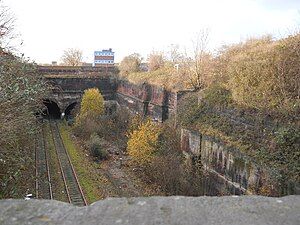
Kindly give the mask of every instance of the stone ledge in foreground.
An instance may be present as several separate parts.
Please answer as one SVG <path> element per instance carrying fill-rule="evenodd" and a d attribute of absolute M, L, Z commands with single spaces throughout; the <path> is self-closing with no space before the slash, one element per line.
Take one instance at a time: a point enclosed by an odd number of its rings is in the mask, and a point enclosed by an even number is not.
<path fill-rule="evenodd" d="M 194 224 L 217 225 L 228 224 L 235 225 L 239 224 L 244 225 L 249 224 L 296 225 L 300 225 L 300 196 L 290 196 L 279 198 L 272 198 L 257 196 L 246 196 L 206 197 L 187 197 L 174 196 L 170 197 L 111 198 L 100 201 L 86 207 L 76 207 L 69 204 L 56 201 L 42 200 L 13 200 L 9 199 L 0 201 L 0 225 L 29 224 L 45 224 L 76 225 L 97 224 L 110 225 L 114 224 L 127 225 L 145 225 L 160 224 L 165 225 L 174 224 L 178 225 L 182 224 L 187 225 Z"/>

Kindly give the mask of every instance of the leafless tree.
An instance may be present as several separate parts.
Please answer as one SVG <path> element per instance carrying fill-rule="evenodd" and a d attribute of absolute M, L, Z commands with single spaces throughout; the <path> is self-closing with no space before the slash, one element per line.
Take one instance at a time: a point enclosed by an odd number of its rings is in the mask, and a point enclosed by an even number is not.
<path fill-rule="evenodd" d="M 148 63 L 149 69 L 150 71 L 154 71 L 164 66 L 165 61 L 164 57 L 165 58 L 162 52 L 152 52 L 148 57 Z"/>
<path fill-rule="evenodd" d="M 207 49 L 209 41 L 209 33 L 207 29 L 204 29 L 199 32 L 196 39 L 193 42 L 193 49 L 192 56 L 190 56 L 186 53 L 180 64 L 180 72 L 186 75 L 189 80 L 190 85 L 197 90 L 204 88 L 210 81 L 212 73 L 213 67 L 213 58 L 211 53 Z"/>
<path fill-rule="evenodd" d="M 173 43 L 170 47 L 168 54 L 168 58 L 174 65 L 180 63 L 182 61 L 184 56 L 183 55 L 180 51 L 179 45 L 174 45 Z"/>
<path fill-rule="evenodd" d="M 73 48 L 70 48 L 65 50 L 61 59 L 63 65 L 72 66 L 78 66 L 82 65 L 82 62 L 83 54 L 81 50 Z"/>
<path fill-rule="evenodd" d="M 14 30 L 14 24 L 15 20 L 8 7 L 4 6 L 2 0 L 0 0 L 0 44 L 1 48 L 6 48 L 9 44 L 10 40 L 14 38 L 15 37 Z"/>

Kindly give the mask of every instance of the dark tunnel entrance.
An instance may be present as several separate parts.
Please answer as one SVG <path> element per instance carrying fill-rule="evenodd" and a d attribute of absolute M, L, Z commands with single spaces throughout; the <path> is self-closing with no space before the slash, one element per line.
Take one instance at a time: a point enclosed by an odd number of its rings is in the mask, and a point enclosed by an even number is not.
<path fill-rule="evenodd" d="M 46 99 L 48 100 L 44 100 L 43 102 L 46 107 L 45 111 L 44 109 L 43 112 L 43 116 L 45 117 L 49 117 L 55 119 L 59 119 L 61 116 L 60 108 L 58 107 L 57 103 L 56 103 L 53 101 Z"/>
<path fill-rule="evenodd" d="M 75 110 L 76 105 L 77 107 L 77 102 L 75 102 L 71 104 L 66 108 L 65 112 L 65 116 L 66 120 L 73 120 L 75 116 L 74 112 Z"/>

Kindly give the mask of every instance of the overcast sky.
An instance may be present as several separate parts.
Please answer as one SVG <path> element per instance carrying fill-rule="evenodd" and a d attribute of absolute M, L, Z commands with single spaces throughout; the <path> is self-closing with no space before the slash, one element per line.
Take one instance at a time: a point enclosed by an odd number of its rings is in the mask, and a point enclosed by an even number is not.
<path fill-rule="evenodd" d="M 283 37 L 300 26 L 300 0 L 3 0 L 4 4 L 10 7 L 16 18 L 16 29 L 24 43 L 20 50 L 33 60 L 39 63 L 48 63 L 59 60 L 65 48 L 80 48 L 83 52 L 85 61 L 92 62 L 93 51 L 111 48 L 115 51 L 116 61 L 120 61 L 125 56 L 135 52 L 141 53 L 145 57 L 153 50 L 167 51 L 170 44 L 177 44 L 185 48 L 190 48 L 192 41 L 201 29 L 206 28 L 210 29 L 210 48 L 214 49 L 224 44 L 239 42 L 249 37 L 258 36 L 269 33 L 279 37 Z"/>

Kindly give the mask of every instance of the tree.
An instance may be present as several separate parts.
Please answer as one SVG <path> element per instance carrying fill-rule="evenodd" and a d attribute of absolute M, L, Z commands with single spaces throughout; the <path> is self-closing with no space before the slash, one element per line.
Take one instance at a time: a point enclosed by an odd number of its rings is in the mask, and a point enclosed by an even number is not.
<path fill-rule="evenodd" d="M 88 116 L 94 118 L 98 116 L 103 114 L 105 109 L 104 106 L 104 99 L 103 97 L 97 88 L 92 88 L 84 91 L 84 94 L 82 98 L 80 112 L 79 116 L 80 118 L 84 118 Z"/>
<path fill-rule="evenodd" d="M 134 53 L 128 56 L 124 57 L 120 64 L 119 68 L 121 73 L 121 75 L 128 75 L 130 73 L 136 72 L 140 71 L 140 67 L 142 59 L 142 58 L 139 53 Z"/>
<path fill-rule="evenodd" d="M 8 23 L 1 21 L 0 30 L 1 30 L 0 41 L 0 109 L 0 144 L 1 148 L 0 155 L 0 198 L 22 197 L 29 186 L 23 181 L 28 181 L 32 175 L 32 156 L 35 145 L 36 134 L 40 132 L 35 114 L 37 113 L 39 108 L 41 108 L 42 100 L 47 94 L 47 87 L 46 83 L 39 73 L 35 64 L 31 63 L 23 58 L 18 57 L 12 54 L 7 46 L 3 46 L 4 41 L 10 34 Z M 0 11 L 4 9 L 0 6 Z M 26 183 L 34 182 L 30 180 Z"/>
<path fill-rule="evenodd" d="M 154 71 L 158 69 L 163 67 L 165 63 L 165 60 L 163 54 L 159 52 L 152 52 L 148 57 L 148 61 L 149 71 Z"/>
<path fill-rule="evenodd" d="M 42 106 L 42 99 L 46 97 L 48 91 L 46 83 L 44 79 L 38 72 L 37 66 L 22 57 L 18 57 L 13 54 L 9 46 L 9 41 L 15 37 L 13 31 L 14 20 L 10 13 L 9 9 L 3 5 L 1 0 L 0 1 L 0 109 L 0 144 L 1 148 L 0 155 L 0 198 L 22 198 L 27 190 L 31 188 L 32 178 L 32 155 L 35 148 L 35 140 L 37 135 L 41 131 L 36 119 L 35 115 Z"/>
<path fill-rule="evenodd" d="M 201 30 L 197 36 L 196 40 L 193 41 L 193 49 L 192 56 L 189 56 L 186 52 L 184 57 L 179 57 L 180 60 L 179 65 L 179 72 L 189 80 L 189 84 L 193 89 L 198 90 L 202 89 L 211 83 L 213 72 L 213 57 L 211 53 L 207 49 L 209 38 L 209 34 L 208 30 Z"/>
<path fill-rule="evenodd" d="M 70 48 L 65 50 L 61 59 L 64 65 L 71 66 L 80 66 L 82 64 L 82 60 L 83 54 L 81 50 L 73 48 Z"/>
<path fill-rule="evenodd" d="M 194 41 L 193 42 L 193 53 L 192 64 L 190 67 L 190 83 L 194 89 L 201 89 L 205 87 L 209 81 L 211 75 L 212 69 L 212 63 L 213 59 L 212 55 L 208 52 L 207 48 L 209 41 L 209 33 L 207 29 L 205 30 L 201 30 L 197 36 L 196 40 Z"/>
<path fill-rule="evenodd" d="M 127 143 L 127 148 L 128 154 L 132 157 L 133 161 L 137 162 L 138 164 L 142 166 L 150 163 L 154 156 L 154 154 L 157 148 L 158 141 L 160 130 L 158 126 L 154 123 L 149 120 L 139 126 L 136 130 L 132 131 L 129 135 L 129 139 Z"/>
<path fill-rule="evenodd" d="M 182 61 L 184 57 L 182 53 L 180 52 L 179 45 L 176 45 L 172 44 L 169 49 L 168 54 L 168 58 L 173 65 L 178 64 Z"/>
<path fill-rule="evenodd" d="M 14 32 L 14 23 L 15 19 L 14 18 L 11 14 L 9 8 L 5 6 L 2 4 L 2 0 L 0 0 L 0 46 L 3 48 L 7 48 L 7 46 L 9 43 L 9 41 L 15 37 Z"/>
<path fill-rule="evenodd" d="M 81 101 L 79 114 L 76 116 L 74 130 L 75 134 L 82 137 L 87 138 L 93 133 L 97 131 L 99 126 L 103 126 L 103 123 L 101 123 L 102 115 L 104 114 L 105 110 L 103 97 L 97 88 L 93 88 L 85 90 Z"/>

